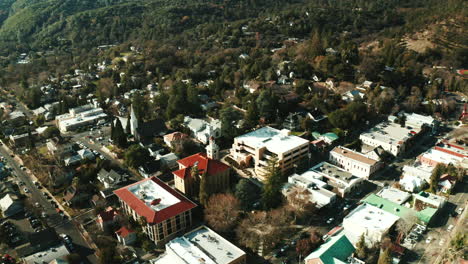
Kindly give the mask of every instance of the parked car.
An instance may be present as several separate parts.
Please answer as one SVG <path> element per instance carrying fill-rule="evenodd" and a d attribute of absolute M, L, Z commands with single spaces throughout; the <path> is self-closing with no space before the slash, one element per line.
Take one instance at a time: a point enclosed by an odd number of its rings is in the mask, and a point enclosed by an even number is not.
<path fill-rule="evenodd" d="M 426 239 L 425 243 L 426 241 L 426 245 L 427 244 L 431 243 L 433 238 L 430 236 Z"/>
<path fill-rule="evenodd" d="M 454 226 L 455 225 L 450 224 L 452 225 L 450 225 L 447 227 L 447 231 L 451 232 L 453 230 Z"/>
<path fill-rule="evenodd" d="M 333 216 L 332 218 L 329 218 L 326 222 L 327 224 L 331 224 L 334 220 Z"/>

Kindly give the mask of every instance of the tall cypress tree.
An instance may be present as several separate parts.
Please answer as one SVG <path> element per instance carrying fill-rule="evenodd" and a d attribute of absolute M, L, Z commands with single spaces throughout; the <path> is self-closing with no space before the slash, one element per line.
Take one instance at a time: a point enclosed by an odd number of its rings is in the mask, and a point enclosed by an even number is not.
<path fill-rule="evenodd" d="M 125 132 L 124 131 L 121 123 L 119 119 L 117 119 L 116 124 L 114 128 L 114 140 L 118 147 L 124 147 L 127 145 L 127 141 Z"/>
<path fill-rule="evenodd" d="M 207 181 L 207 176 L 205 172 L 201 177 L 200 181 L 199 194 L 199 200 L 202 205 L 206 206 L 207 203 L 210 195 L 209 191 L 209 187 Z"/>

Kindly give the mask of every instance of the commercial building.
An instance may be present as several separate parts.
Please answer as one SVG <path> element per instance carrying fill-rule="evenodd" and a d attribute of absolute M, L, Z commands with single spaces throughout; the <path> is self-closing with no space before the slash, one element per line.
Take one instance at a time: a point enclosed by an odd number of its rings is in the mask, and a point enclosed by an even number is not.
<path fill-rule="evenodd" d="M 353 191 L 355 191 L 360 187 L 363 182 L 363 178 L 355 176 L 351 173 L 344 170 L 332 164 L 326 162 L 322 162 L 313 167 L 309 171 L 315 174 L 314 178 L 319 179 L 331 187 L 333 192 L 337 194 L 341 197 L 345 197 Z"/>
<path fill-rule="evenodd" d="M 438 164 L 441 163 L 446 165 L 451 164 L 457 167 L 468 169 L 468 148 L 454 142 L 450 142 L 447 140 L 443 140 L 435 146 L 426 152 L 422 154 L 417 159 L 423 164 L 434 167 Z"/>
<path fill-rule="evenodd" d="M 246 253 L 216 233 L 207 227 L 206 226 L 202 226 L 180 237 L 174 239 L 166 244 L 166 252 L 159 257 L 151 261 L 152 264 L 188 264 L 242 264 L 246 263 Z"/>
<path fill-rule="evenodd" d="M 363 154 L 341 146 L 337 146 L 329 154 L 329 158 L 330 162 L 359 177 L 368 178 L 374 173 L 378 170 L 383 167 L 383 163 L 377 160 L 370 158 Z"/>
<path fill-rule="evenodd" d="M 367 245 L 378 245 L 382 239 L 399 219 L 399 217 L 375 206 L 364 203 L 359 206 L 348 214 L 343 220 L 343 225 L 346 235 L 354 245 L 359 241 L 360 237 L 364 234 L 365 241 Z"/>
<path fill-rule="evenodd" d="M 336 233 L 328 240 L 304 259 L 305 264 L 343 264 L 348 263 L 347 260 L 351 257 L 355 250 L 355 248 L 346 235 L 342 230 L 341 232 Z"/>
<path fill-rule="evenodd" d="M 174 190 L 156 177 L 151 177 L 119 189 L 114 192 L 118 198 L 123 212 L 124 212 L 139 223 L 142 219 L 146 222 L 143 226 L 143 230 L 154 243 L 158 246 L 162 246 L 168 241 L 185 231 L 192 225 L 192 209 L 197 206 L 188 199 Z"/>
<path fill-rule="evenodd" d="M 330 191 L 331 187 L 321 180 L 323 177 L 316 172 L 310 170 L 300 175 L 294 174 L 288 178 L 288 182 L 283 186 L 282 192 L 286 197 L 295 191 L 303 191 L 307 192 L 311 203 L 315 204 L 317 208 L 321 208 L 335 202 L 337 196 L 334 192 Z"/>
<path fill-rule="evenodd" d="M 381 146 L 384 150 L 395 156 L 397 156 L 406 151 L 406 150 L 411 144 L 414 138 L 422 132 L 434 124 L 433 118 L 415 114 L 404 114 L 406 117 L 406 121 L 404 125 L 394 122 L 397 118 L 394 116 L 389 116 L 388 121 L 380 123 L 366 132 L 360 135 L 360 139 L 364 145 L 372 147 L 377 147 Z"/>
<path fill-rule="evenodd" d="M 103 111 L 103 109 L 95 106 L 92 104 L 88 104 L 82 106 L 70 109 L 69 113 L 57 116 L 56 117 L 57 126 L 61 132 L 66 132 L 75 130 L 81 127 L 92 125 L 96 123 L 99 120 L 106 118 L 107 116 Z"/>
<path fill-rule="evenodd" d="M 266 172 L 265 168 L 267 167 L 270 161 L 276 160 L 279 167 L 283 174 L 288 175 L 293 171 L 294 167 L 299 165 L 308 159 L 309 149 L 309 141 L 296 136 L 290 135 L 290 131 L 285 129 L 280 130 L 269 127 L 264 127 L 254 131 L 235 138 L 231 150 L 231 154 L 238 163 L 247 166 L 253 165 L 257 176 L 263 176 Z"/>
<path fill-rule="evenodd" d="M 31 255 L 27 256 L 23 258 L 23 263 L 28 264 L 49 263 L 53 263 L 53 261 L 60 260 L 64 260 L 70 253 L 66 246 L 64 244 L 61 244 L 54 246 L 47 249 L 43 251 L 37 252 Z"/>
<path fill-rule="evenodd" d="M 376 194 L 378 196 L 400 205 L 401 205 L 408 201 L 412 196 L 410 193 L 396 189 L 396 188 L 389 187 L 385 187 Z"/>

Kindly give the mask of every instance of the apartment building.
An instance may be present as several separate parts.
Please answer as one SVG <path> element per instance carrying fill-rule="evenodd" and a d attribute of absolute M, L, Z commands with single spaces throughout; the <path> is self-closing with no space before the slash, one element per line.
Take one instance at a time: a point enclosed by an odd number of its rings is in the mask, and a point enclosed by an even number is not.
<path fill-rule="evenodd" d="M 333 149 L 329 154 L 329 158 L 330 162 L 340 167 L 356 176 L 368 179 L 368 178 L 378 170 L 383 167 L 384 163 L 379 161 L 371 158 L 363 154 L 350 149 L 346 148 L 342 146 L 338 146 Z"/>
<path fill-rule="evenodd" d="M 150 261 L 151 264 L 185 264 L 189 263 L 212 264 L 246 264 L 246 253 L 212 230 L 205 226 L 202 226 L 180 237 L 175 238 L 166 244 L 166 252 L 162 255 L 155 259 Z"/>
<path fill-rule="evenodd" d="M 192 210 L 197 205 L 167 185 L 156 177 L 151 177 L 119 189 L 114 191 L 119 200 L 121 207 L 121 211 L 128 215 L 138 222 L 143 222 L 143 230 L 152 241 L 159 247 L 163 246 L 167 242 L 188 229 L 192 223 Z"/>
<path fill-rule="evenodd" d="M 299 165 L 303 162 L 308 160 L 309 150 L 309 141 L 305 139 L 290 134 L 290 131 L 286 129 L 280 130 L 269 127 L 264 127 L 254 131 L 235 138 L 231 150 L 231 154 L 238 163 L 247 166 L 253 166 L 257 175 L 261 178 L 266 172 L 265 168 L 267 167 L 269 162 L 276 159 L 277 163 L 283 174 L 289 175 L 294 171 L 294 167 Z"/>

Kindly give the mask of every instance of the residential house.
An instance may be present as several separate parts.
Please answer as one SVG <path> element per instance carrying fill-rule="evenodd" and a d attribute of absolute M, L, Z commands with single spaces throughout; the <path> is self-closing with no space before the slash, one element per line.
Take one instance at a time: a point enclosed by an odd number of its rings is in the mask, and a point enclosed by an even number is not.
<path fill-rule="evenodd" d="M 137 239 L 137 233 L 134 231 L 124 226 L 115 232 L 118 242 L 126 246 L 132 245 Z"/>
<path fill-rule="evenodd" d="M 445 174 L 441 176 L 438 183 L 439 190 L 444 193 L 450 193 L 453 189 L 455 186 L 457 182 L 457 178 L 453 176 L 447 175 L 449 174 Z"/>
<path fill-rule="evenodd" d="M 346 148 L 342 146 L 338 146 L 333 149 L 329 154 L 329 158 L 330 162 L 357 176 L 367 179 L 378 170 L 383 167 L 383 163 L 376 160 L 372 159 L 367 156 L 363 154 L 350 149 Z"/>
<path fill-rule="evenodd" d="M 119 189 L 114 191 L 119 200 L 123 212 L 134 220 L 139 222 L 143 220 L 143 232 L 147 234 L 150 240 L 154 242 L 157 246 L 162 246 L 167 242 L 188 229 L 192 223 L 192 211 L 197 205 L 192 202 L 156 177 L 151 177 Z"/>
<path fill-rule="evenodd" d="M 163 139 L 166 145 L 171 148 L 173 149 L 181 145 L 184 141 L 188 139 L 188 135 L 185 134 L 180 132 L 174 132 L 164 136 Z"/>
<path fill-rule="evenodd" d="M 38 137 L 38 133 L 35 131 L 31 131 L 33 132 L 16 135 L 10 135 L 9 139 L 11 144 L 16 147 L 23 147 L 31 145 L 32 142 Z"/>
<path fill-rule="evenodd" d="M 114 188 L 121 184 L 126 182 L 128 179 L 128 175 L 124 174 L 121 174 L 117 172 L 112 169 L 108 171 L 103 168 L 99 172 L 97 176 L 98 181 L 99 181 L 103 184 L 106 189 L 109 188 Z"/>
<path fill-rule="evenodd" d="M 269 127 L 264 127 L 235 138 L 231 150 L 231 154 L 234 160 L 241 164 L 248 166 L 253 165 L 256 174 L 261 178 L 266 173 L 266 169 L 270 161 L 276 161 L 281 171 L 284 175 L 288 175 L 292 173 L 295 167 L 299 166 L 307 162 L 309 153 L 309 141 L 297 136 L 290 135 L 290 131 L 285 129 L 279 130 Z"/>
<path fill-rule="evenodd" d="M 96 221 L 101 230 L 108 230 L 110 226 L 111 226 L 118 221 L 120 215 L 118 211 L 115 209 L 111 207 L 107 207 L 106 209 L 101 212 L 97 213 Z"/>
<path fill-rule="evenodd" d="M 166 244 L 166 252 L 155 259 L 150 261 L 153 264 L 173 264 L 194 263 L 217 264 L 246 264 L 246 253 L 242 250 L 212 230 L 205 226 L 202 226 L 180 237 L 175 238 Z"/>
<path fill-rule="evenodd" d="M 213 192 L 219 192 L 227 190 L 230 185 L 230 167 L 215 159 L 212 154 L 198 153 L 177 161 L 179 165 L 179 170 L 173 171 L 175 188 L 184 194 L 189 196 L 198 195 L 201 177 L 206 177 L 207 184 Z M 211 142 L 209 146 L 215 142 Z"/>
<path fill-rule="evenodd" d="M 292 131 L 299 131 L 301 125 L 300 123 L 302 119 L 301 115 L 298 113 L 289 113 L 289 114 L 286 118 L 283 123 L 283 128 Z"/>
<path fill-rule="evenodd" d="M 184 119 L 184 126 L 190 130 L 193 137 L 204 144 L 208 144 L 211 137 L 218 138 L 221 136 L 221 121 L 216 119 L 212 119 L 212 120 L 208 122 L 204 120 L 200 119 L 193 118 L 186 116 Z"/>

